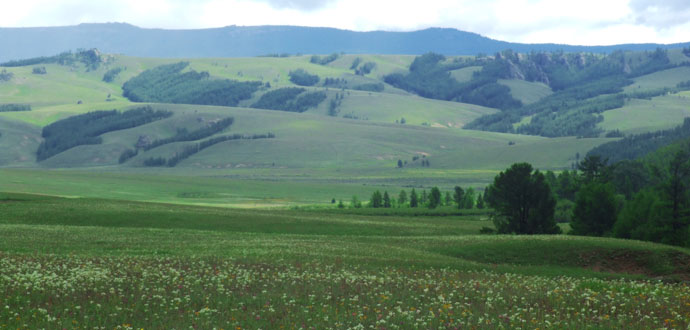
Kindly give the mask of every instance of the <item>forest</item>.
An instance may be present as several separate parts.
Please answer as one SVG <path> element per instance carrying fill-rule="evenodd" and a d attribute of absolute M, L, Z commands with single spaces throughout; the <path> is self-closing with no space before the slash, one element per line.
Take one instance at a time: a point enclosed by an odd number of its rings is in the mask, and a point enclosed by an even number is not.
<path fill-rule="evenodd" d="M 278 110 L 294 112 L 303 112 L 311 108 L 316 107 L 324 101 L 327 97 L 326 93 L 322 91 L 310 92 L 305 93 L 306 89 L 295 87 L 287 87 L 270 91 L 262 95 L 258 101 L 251 105 L 252 108 L 256 108 L 274 110 Z"/>
<path fill-rule="evenodd" d="M 97 111 L 71 117 L 57 121 L 44 127 L 42 131 L 42 136 L 44 140 L 39 146 L 37 152 L 37 160 L 42 161 L 62 152 L 77 146 L 84 145 L 100 144 L 102 141 L 100 135 L 110 132 L 140 126 L 145 124 L 172 116 L 172 112 L 161 110 L 154 111 L 150 106 L 148 106 L 122 112 L 116 110 L 108 111 Z"/>
<path fill-rule="evenodd" d="M 189 62 L 179 62 L 174 64 L 162 65 L 145 71 L 124 83 L 123 87 L 123 96 L 134 102 L 148 102 L 204 105 L 235 106 L 242 100 L 248 99 L 258 90 L 262 83 L 257 81 L 251 82 L 242 82 L 224 79 L 212 79 L 208 72 L 199 72 L 192 70 L 181 72 L 189 66 Z"/>

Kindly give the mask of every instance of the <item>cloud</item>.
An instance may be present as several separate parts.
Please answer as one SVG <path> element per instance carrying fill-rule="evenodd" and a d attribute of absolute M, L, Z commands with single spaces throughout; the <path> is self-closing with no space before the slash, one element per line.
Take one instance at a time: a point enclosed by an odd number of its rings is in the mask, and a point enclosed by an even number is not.
<path fill-rule="evenodd" d="M 332 4 L 336 2 L 336 0 L 257 0 L 264 2 L 268 4 L 272 7 L 278 9 L 293 9 L 306 11 L 310 11 L 320 9 Z"/>
<path fill-rule="evenodd" d="M 690 1 L 684 0 L 631 0 L 629 6 L 633 13 L 634 20 L 636 24 L 644 25 L 663 30 L 688 23 L 690 20 Z"/>

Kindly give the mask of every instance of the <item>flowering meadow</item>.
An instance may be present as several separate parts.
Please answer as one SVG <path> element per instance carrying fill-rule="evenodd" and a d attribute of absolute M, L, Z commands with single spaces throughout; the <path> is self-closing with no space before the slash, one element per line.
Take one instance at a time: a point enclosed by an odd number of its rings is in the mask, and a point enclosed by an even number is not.
<path fill-rule="evenodd" d="M 468 328 L 527 329 L 546 328 L 615 328 L 638 329 L 669 328 L 686 329 L 690 324 L 690 288 L 687 283 L 669 284 L 653 281 L 604 280 L 517 275 L 484 271 L 468 271 L 439 268 L 369 267 L 340 263 L 300 262 L 249 263 L 226 258 L 146 257 L 107 257 L 41 256 L 0 254 L 0 329 L 74 329 L 142 329 L 313 329 L 332 328 L 373 329 L 445 329 Z"/>
<path fill-rule="evenodd" d="M 690 251 L 648 242 L 562 235 L 522 236 L 476 234 L 488 221 L 479 216 L 425 216 L 348 214 L 293 210 L 241 210 L 118 201 L 17 196 L 0 203 L 0 329 L 464 329 L 473 328 L 506 329 L 608 329 L 687 329 L 690 325 Z"/>

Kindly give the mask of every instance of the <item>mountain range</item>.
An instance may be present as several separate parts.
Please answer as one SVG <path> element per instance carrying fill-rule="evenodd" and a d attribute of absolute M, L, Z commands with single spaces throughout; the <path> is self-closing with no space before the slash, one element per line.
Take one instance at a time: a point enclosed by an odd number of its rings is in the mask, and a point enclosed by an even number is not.
<path fill-rule="evenodd" d="M 473 33 L 447 28 L 432 28 L 408 32 L 392 32 L 382 31 L 360 32 L 330 28 L 290 26 L 230 26 L 219 28 L 184 30 L 146 29 L 123 23 L 91 23 L 72 26 L 56 27 L 0 28 L 0 62 L 55 54 L 68 50 L 99 48 L 102 52 L 141 57 L 179 58 L 220 57 L 246 57 L 287 54 L 328 54 L 333 53 L 418 55 L 428 52 L 433 52 L 446 55 L 465 55 L 490 54 L 507 49 L 523 53 L 534 51 L 553 51 L 607 53 L 617 50 L 653 50 L 657 48 L 678 48 L 690 46 L 690 42 L 675 44 L 627 44 L 603 46 L 583 46 L 556 44 L 524 44 L 495 40 Z"/>

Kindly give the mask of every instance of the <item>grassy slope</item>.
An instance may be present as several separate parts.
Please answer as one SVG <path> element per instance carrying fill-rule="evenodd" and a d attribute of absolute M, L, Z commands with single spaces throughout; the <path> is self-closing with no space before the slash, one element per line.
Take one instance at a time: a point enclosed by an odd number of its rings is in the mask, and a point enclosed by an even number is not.
<path fill-rule="evenodd" d="M 561 276 L 565 274 L 579 276 L 602 276 L 586 269 L 587 263 L 603 261 L 602 257 L 627 251 L 640 251 L 642 274 L 671 275 L 690 271 L 682 265 L 669 264 L 653 256 L 676 255 L 690 257 L 687 250 L 649 243 L 611 239 L 558 236 L 477 236 L 476 231 L 490 223 L 475 216 L 428 217 L 386 216 L 367 216 L 328 211 L 268 210 L 240 210 L 92 199 L 67 199 L 26 195 L 2 194 L 5 199 L 0 216 L 0 235 L 5 238 L 0 245 L 0 250 L 8 252 L 43 252 L 100 256 L 105 255 L 148 255 L 152 254 L 206 256 L 241 257 L 275 262 L 276 258 L 303 260 L 343 258 L 348 261 L 368 260 L 369 266 L 396 264 L 426 266 L 441 265 L 445 267 L 480 270 L 490 266 L 494 271 Z M 270 241 L 270 245 L 258 244 Z"/>
<path fill-rule="evenodd" d="M 690 67 L 685 66 L 661 71 L 635 78 L 633 84 L 624 88 L 624 92 L 631 92 L 651 90 L 666 88 L 672 88 L 676 86 L 676 84 L 690 80 Z"/>
<path fill-rule="evenodd" d="M 535 82 L 527 82 L 529 81 L 510 79 L 512 80 L 500 79 L 499 83 L 510 88 L 512 96 L 516 99 L 522 101 L 523 104 L 531 104 L 553 93 L 550 87 L 544 84 Z"/>
<path fill-rule="evenodd" d="M 598 126 L 606 130 L 611 130 L 618 129 L 625 133 L 638 133 L 658 130 L 672 128 L 682 123 L 683 119 L 690 115 L 690 92 L 681 92 L 677 94 L 656 97 L 651 100 L 646 100 L 634 99 L 630 101 L 622 108 L 606 111 L 603 113 L 604 121 Z"/>

